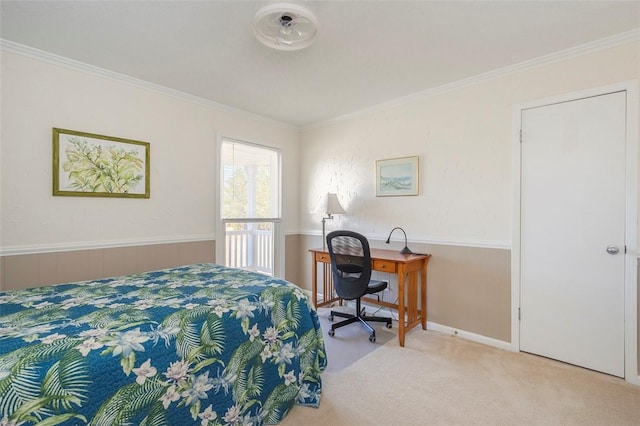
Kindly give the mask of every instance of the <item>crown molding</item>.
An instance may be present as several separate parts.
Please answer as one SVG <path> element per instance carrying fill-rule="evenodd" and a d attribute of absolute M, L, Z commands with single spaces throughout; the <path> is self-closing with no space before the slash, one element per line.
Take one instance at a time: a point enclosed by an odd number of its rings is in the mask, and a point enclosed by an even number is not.
<path fill-rule="evenodd" d="M 404 105 L 408 103 L 453 91 L 482 82 L 550 64 L 640 40 L 640 27 L 632 30 L 598 40 L 490 71 L 467 78 L 378 104 L 347 114 L 307 125 L 299 126 L 269 118 L 240 109 L 159 85 L 91 65 L 4 39 L 0 38 L 0 50 L 4 50 L 57 65 L 99 76 L 133 86 L 150 90 L 224 112 L 239 114 L 255 119 L 295 129 L 304 130 L 334 124 L 371 113 L 378 112 Z"/>
<path fill-rule="evenodd" d="M 420 100 L 453 91 L 485 81 L 495 79 L 531 69 L 536 68 L 614 47 L 631 42 L 640 41 L 640 27 L 632 30 L 591 42 L 583 44 L 529 60 L 524 61 L 467 78 L 378 104 L 347 114 L 301 127 L 302 130 L 334 124 L 365 115 L 386 110 Z"/>
<path fill-rule="evenodd" d="M 2 50 L 70 69 L 87 73 L 138 88 L 142 88 L 190 102 L 199 105 L 227 113 L 239 114 L 249 118 L 294 129 L 298 129 L 298 126 L 288 123 L 276 120 L 241 109 L 193 95 L 177 90 L 112 71 L 78 61 L 48 52 L 8 40 L 0 38 L 0 50 Z"/>

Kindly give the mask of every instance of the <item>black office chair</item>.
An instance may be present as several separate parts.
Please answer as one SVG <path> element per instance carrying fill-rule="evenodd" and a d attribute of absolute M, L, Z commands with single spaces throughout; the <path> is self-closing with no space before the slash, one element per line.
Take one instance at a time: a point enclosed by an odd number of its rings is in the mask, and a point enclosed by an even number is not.
<path fill-rule="evenodd" d="M 369 339 L 371 343 L 376 341 L 375 329 L 366 321 L 377 322 L 385 322 L 387 328 L 392 328 L 392 318 L 366 316 L 361 305 L 361 297 L 370 294 L 381 292 L 387 287 L 388 283 L 384 281 L 371 280 L 372 266 L 369 243 L 366 237 L 358 233 L 344 230 L 337 230 L 329 233 L 326 237 L 327 246 L 329 251 L 334 287 L 338 296 L 345 300 L 356 300 L 356 314 L 351 314 L 338 311 L 330 311 L 329 320 L 333 321 L 335 315 L 347 319 L 338 323 L 333 324 L 328 333 L 333 338 L 336 329 L 358 321 L 370 334 Z"/>

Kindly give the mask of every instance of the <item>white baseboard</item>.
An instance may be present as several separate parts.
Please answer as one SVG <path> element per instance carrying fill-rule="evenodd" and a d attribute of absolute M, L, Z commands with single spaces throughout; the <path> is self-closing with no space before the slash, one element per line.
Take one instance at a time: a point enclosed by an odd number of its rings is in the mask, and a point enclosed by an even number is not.
<path fill-rule="evenodd" d="M 461 337 L 468 340 L 505 350 L 516 352 L 519 350 L 514 349 L 510 342 L 507 342 L 495 339 L 489 337 L 443 325 L 428 321 L 427 324 L 427 329 L 437 331 L 442 333 Z"/>
<path fill-rule="evenodd" d="M 638 386 L 640 386 L 640 375 L 634 375 L 636 376 L 625 377 L 625 380 L 629 383 Z"/>
<path fill-rule="evenodd" d="M 512 352 L 519 352 L 519 350 L 513 347 L 511 343 L 492 338 L 478 334 L 428 321 L 427 322 L 427 329 L 450 335 L 457 336 L 472 341 Z M 380 306 L 363 302 L 363 306 L 374 310 L 380 308 Z M 393 309 L 392 318 L 397 319 L 397 310 Z M 345 301 L 344 306 L 350 306 L 350 301 Z M 390 311 L 389 308 L 382 307 L 382 311 Z"/>

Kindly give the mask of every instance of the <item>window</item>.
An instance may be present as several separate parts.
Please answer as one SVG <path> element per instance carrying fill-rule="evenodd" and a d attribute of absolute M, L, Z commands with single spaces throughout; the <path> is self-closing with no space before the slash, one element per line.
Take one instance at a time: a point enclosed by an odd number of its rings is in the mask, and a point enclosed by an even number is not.
<path fill-rule="evenodd" d="M 221 214 L 224 236 L 224 249 L 218 252 L 223 256 L 225 266 L 242 268 L 274 275 L 275 266 L 276 228 L 280 220 L 281 191 L 280 186 L 280 154 L 279 150 L 224 138 L 221 145 L 221 174 L 220 197 Z"/>

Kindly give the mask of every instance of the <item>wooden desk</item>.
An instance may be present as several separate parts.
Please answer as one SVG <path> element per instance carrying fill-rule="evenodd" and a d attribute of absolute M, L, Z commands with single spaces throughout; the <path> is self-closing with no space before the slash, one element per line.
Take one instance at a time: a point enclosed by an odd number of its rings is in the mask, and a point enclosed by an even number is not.
<path fill-rule="evenodd" d="M 381 301 L 370 298 L 361 298 L 366 302 L 393 308 L 398 310 L 399 345 L 404 348 L 405 336 L 406 332 L 419 324 L 426 330 L 427 307 L 427 265 L 431 255 L 415 254 L 405 255 L 393 250 L 371 249 L 371 254 L 373 270 L 397 274 L 398 280 L 398 304 Z M 335 295 L 330 269 L 330 259 L 328 251 L 321 249 L 311 249 L 312 259 L 312 294 L 314 305 L 319 308 L 337 301 L 341 302 L 340 298 Z M 318 303 L 318 279 L 318 263 L 323 264 L 323 301 Z M 420 291 L 418 291 L 418 275 L 420 275 Z M 420 305 L 418 309 L 418 299 L 420 299 Z"/>

